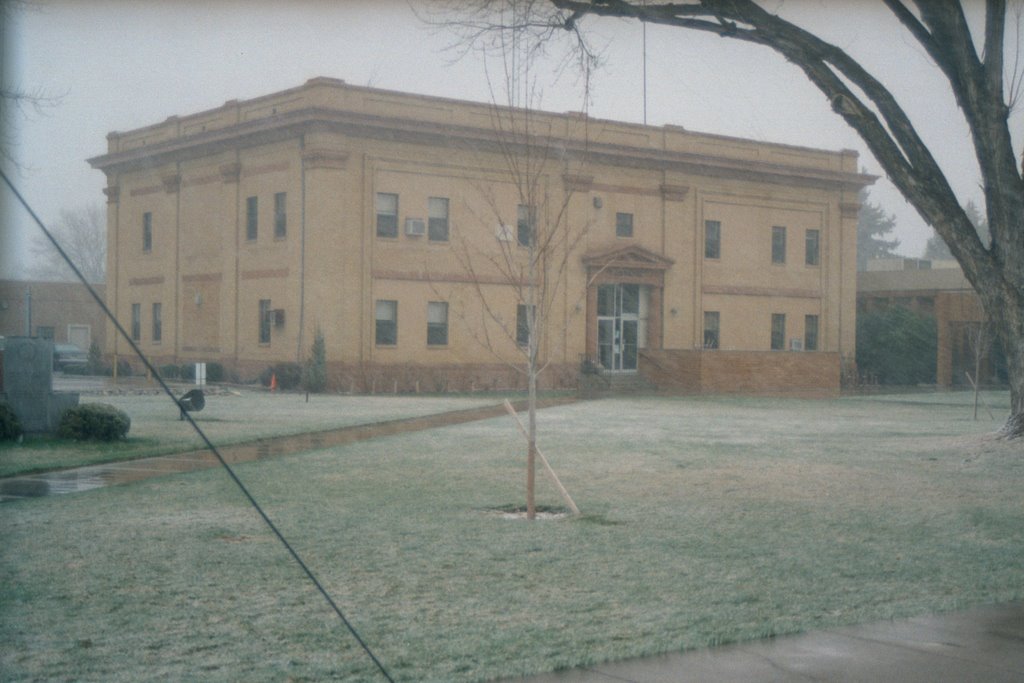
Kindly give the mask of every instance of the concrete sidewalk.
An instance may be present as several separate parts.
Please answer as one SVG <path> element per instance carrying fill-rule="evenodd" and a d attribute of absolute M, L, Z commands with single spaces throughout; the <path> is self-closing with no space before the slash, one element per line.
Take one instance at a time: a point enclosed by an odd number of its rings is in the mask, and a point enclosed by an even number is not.
<path fill-rule="evenodd" d="M 947 614 L 881 622 L 720 647 L 607 664 L 527 678 L 506 679 L 500 683 L 656 683 L 717 682 L 744 683 L 825 681 L 835 683 L 898 681 L 902 683 L 971 682 L 1024 682 L 1024 601 L 1000 605 L 980 607 Z"/>

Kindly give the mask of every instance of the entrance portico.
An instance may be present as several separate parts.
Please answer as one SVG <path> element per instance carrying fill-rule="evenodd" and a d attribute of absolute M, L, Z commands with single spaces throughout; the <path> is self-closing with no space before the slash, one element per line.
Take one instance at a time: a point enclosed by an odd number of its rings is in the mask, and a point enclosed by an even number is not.
<path fill-rule="evenodd" d="M 672 260 L 636 246 L 585 255 L 583 259 L 587 272 L 586 357 L 606 371 L 628 373 L 637 371 L 639 350 L 645 348 L 660 349 L 662 345 L 662 320 L 664 272 L 673 264 Z"/>

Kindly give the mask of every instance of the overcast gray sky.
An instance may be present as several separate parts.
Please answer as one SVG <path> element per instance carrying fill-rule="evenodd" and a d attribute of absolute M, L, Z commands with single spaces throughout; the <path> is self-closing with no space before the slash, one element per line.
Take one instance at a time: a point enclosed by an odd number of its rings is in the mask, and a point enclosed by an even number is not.
<path fill-rule="evenodd" d="M 9 10 L 2 38 L 4 83 L 60 97 L 58 104 L 41 112 L 13 113 L 14 155 L 23 167 L 10 173 L 46 223 L 57 220 L 61 210 L 103 203 L 104 174 L 90 168 L 84 159 L 106 152 L 106 133 L 131 129 L 222 105 L 226 100 L 250 98 L 297 86 L 314 76 L 338 77 L 352 84 L 486 102 L 491 97 L 481 57 L 471 56 L 452 64 L 452 34 L 423 25 L 406 0 L 357 1 L 163 0 L 31 0 Z M 674 28 L 647 28 L 647 121 L 652 125 L 673 124 L 692 130 L 829 149 L 856 148 L 868 173 L 881 173 L 857 136 L 838 118 L 798 69 L 766 49 Z M 977 169 L 965 124 L 938 70 L 878 3 L 869 1 L 771 0 L 766 4 L 849 51 L 891 87 L 930 145 L 962 200 L 982 204 Z M 589 110 L 592 116 L 635 122 L 643 121 L 642 32 L 638 23 L 592 18 L 582 24 L 604 52 L 604 65 L 594 76 Z M 37 230 L 4 187 L 0 192 L 0 277 L 23 277 L 29 239 Z M 884 178 L 871 189 L 871 199 L 896 215 L 903 254 L 919 256 L 931 231 Z M 544 110 L 582 110 L 581 94 L 572 77 L 556 77 L 554 66 L 540 69 Z M 1019 156 L 1024 132 L 1024 115 L 1016 111 L 1012 129 Z M 430 3 L 411 0 L 418 9 Z"/>

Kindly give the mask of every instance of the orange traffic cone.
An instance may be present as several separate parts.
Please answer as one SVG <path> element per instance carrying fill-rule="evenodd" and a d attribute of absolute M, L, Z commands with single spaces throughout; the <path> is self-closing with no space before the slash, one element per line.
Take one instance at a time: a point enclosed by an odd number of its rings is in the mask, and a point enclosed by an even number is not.
<path fill-rule="evenodd" d="M 277 390 L 277 386 L 276 373 L 272 373 L 272 375 L 270 383 L 270 390 L 271 392 L 275 392 Z"/>

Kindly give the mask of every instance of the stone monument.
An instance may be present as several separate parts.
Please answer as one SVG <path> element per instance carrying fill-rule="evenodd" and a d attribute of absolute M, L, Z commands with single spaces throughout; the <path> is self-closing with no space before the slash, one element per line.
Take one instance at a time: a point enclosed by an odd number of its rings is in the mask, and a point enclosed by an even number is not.
<path fill-rule="evenodd" d="M 79 394 L 67 392 L 54 392 L 52 388 L 53 347 L 52 341 L 28 337 L 7 337 L 3 357 L 3 398 L 18 418 L 24 433 L 46 433 L 56 431 L 64 411 L 79 404 Z"/>

